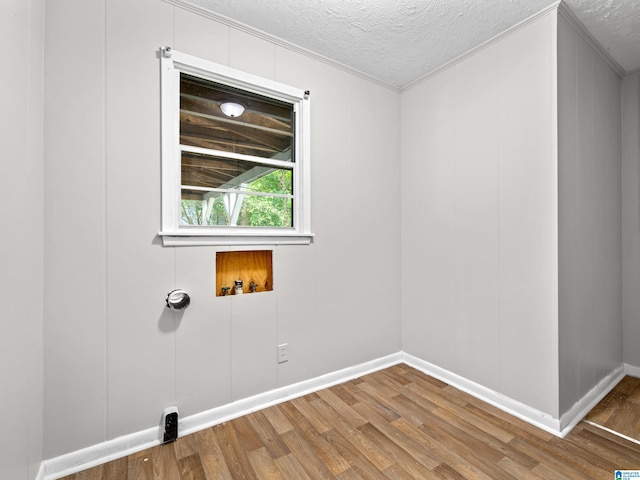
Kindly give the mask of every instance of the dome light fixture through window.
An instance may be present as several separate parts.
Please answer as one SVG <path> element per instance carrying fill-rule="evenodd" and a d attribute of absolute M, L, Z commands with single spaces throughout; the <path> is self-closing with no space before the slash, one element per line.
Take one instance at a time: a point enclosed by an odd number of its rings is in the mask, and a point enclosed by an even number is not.
<path fill-rule="evenodd" d="M 220 105 L 221 110 L 225 115 L 229 117 L 234 118 L 238 117 L 242 115 L 245 109 L 243 106 L 237 103 L 229 102 L 225 102 Z"/>

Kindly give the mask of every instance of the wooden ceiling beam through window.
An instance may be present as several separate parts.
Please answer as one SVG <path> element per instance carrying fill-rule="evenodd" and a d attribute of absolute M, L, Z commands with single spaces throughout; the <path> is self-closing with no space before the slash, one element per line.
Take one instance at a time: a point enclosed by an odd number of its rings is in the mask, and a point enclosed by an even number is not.
<path fill-rule="evenodd" d="M 245 109 L 287 122 L 291 122 L 291 105 L 276 102 L 262 97 L 258 98 L 254 98 L 248 93 L 236 91 L 232 88 L 199 79 L 182 74 L 180 91 L 183 94 L 194 97 L 209 100 L 218 104 L 226 102 L 235 102 L 243 105 Z"/>
<path fill-rule="evenodd" d="M 221 102 L 205 99 L 182 93 L 180 107 L 183 110 L 205 114 L 227 120 L 232 121 L 234 120 L 223 114 L 220 108 Z M 290 118 L 284 120 L 259 112 L 251 110 L 245 106 L 245 111 L 242 115 L 243 122 L 285 132 L 292 132 L 292 126 Z"/>
<path fill-rule="evenodd" d="M 239 142 L 243 144 L 252 144 L 271 148 L 278 152 L 283 151 L 291 147 L 293 135 L 289 132 L 283 132 L 239 122 L 228 123 L 228 121 L 218 118 L 207 116 L 204 114 L 183 111 L 180 115 L 180 133 L 199 133 L 204 136 L 206 136 L 211 140 L 222 140 L 232 142 Z"/>

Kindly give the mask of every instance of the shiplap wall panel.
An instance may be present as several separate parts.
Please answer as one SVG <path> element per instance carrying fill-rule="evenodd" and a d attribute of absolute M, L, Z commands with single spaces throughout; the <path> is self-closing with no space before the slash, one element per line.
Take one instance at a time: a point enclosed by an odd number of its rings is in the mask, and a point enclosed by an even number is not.
<path fill-rule="evenodd" d="M 560 404 L 570 405 L 573 401 L 574 392 L 578 392 L 578 375 L 562 375 L 568 370 L 578 372 L 578 357 L 575 353 L 581 348 L 581 337 L 571 332 L 580 328 L 580 321 L 582 314 L 579 293 L 580 283 L 573 280 L 579 276 L 580 262 L 577 249 L 565 248 L 564 244 L 570 247 L 579 233 L 578 204 L 578 165 L 577 150 L 578 134 L 575 113 L 577 109 L 577 95 L 575 91 L 577 71 L 577 57 L 570 53 L 575 50 L 577 38 L 571 35 L 565 20 L 559 16 L 558 23 L 558 89 L 561 93 L 558 98 L 559 152 L 558 176 L 561 193 L 559 200 L 559 245 L 562 252 L 559 256 L 559 280 L 560 286 L 559 317 L 561 321 L 559 327 L 559 352 L 561 388 L 560 392 Z"/>
<path fill-rule="evenodd" d="M 376 203 L 376 245 L 371 262 L 377 267 L 370 280 L 365 282 L 372 295 L 370 302 L 372 315 L 376 320 L 375 327 L 377 347 L 372 341 L 374 351 L 387 351 L 393 353 L 402 349 L 400 322 L 401 296 L 401 241 L 400 186 L 401 166 L 399 161 L 400 147 L 400 94 L 378 87 L 376 91 L 377 113 L 378 120 L 372 132 L 377 140 L 376 150 L 378 191 L 375 195 Z M 375 301 L 375 299 L 384 299 L 384 301 Z"/>
<path fill-rule="evenodd" d="M 160 93 L 158 48 L 173 42 L 173 9 L 170 5 L 152 0 L 144 0 L 133 3 L 123 0 L 108 0 L 106 4 L 106 43 L 107 155 L 105 168 L 107 173 L 107 279 L 108 283 L 107 372 L 108 392 L 107 439 L 160 424 L 161 409 L 174 403 L 175 395 L 175 321 L 165 307 L 165 297 L 175 284 L 175 251 L 162 247 L 157 235 L 160 216 Z M 95 258 L 96 262 L 104 262 L 104 258 Z"/>
<path fill-rule="evenodd" d="M 552 14 L 514 32 L 498 45 L 500 53 L 499 147 L 500 151 L 499 188 L 500 308 L 501 392 L 551 415 L 557 415 L 558 376 L 557 307 L 558 282 L 557 275 L 557 162 L 554 95 L 556 84 L 554 57 L 556 16 Z"/>
<path fill-rule="evenodd" d="M 231 67 L 251 74 L 260 76 L 271 80 L 275 80 L 276 72 L 276 45 L 243 31 L 232 29 L 230 30 L 229 65 Z"/>
<path fill-rule="evenodd" d="M 44 0 L 10 0 L 3 3 L 0 18 L 0 39 L 5 47 L 0 54 L 3 71 L 0 99 L 2 114 L 0 121 L 0 135 L 3 172 L 0 176 L 0 221 L 3 226 L 3 234 L 0 239 L 0 289 L 3 293 L 2 322 L 3 347 L 0 351 L 0 382 L 3 392 L 0 407 L 4 413 L 3 425 L 7 433 L 0 440 L 0 463 L 3 477 L 20 480 L 35 479 L 42 456 L 43 416 L 43 232 L 44 227 L 43 132 Z"/>
<path fill-rule="evenodd" d="M 457 371 L 456 345 L 457 338 L 455 305 L 456 301 L 456 254 L 455 243 L 457 228 L 455 213 L 455 201 L 456 165 L 451 156 L 456 140 L 456 118 L 451 113 L 456 107 L 455 69 L 447 69 L 424 84 L 403 93 L 401 114 L 403 130 L 401 179 L 402 189 L 402 267 L 402 345 L 406 352 L 418 355 L 448 370 Z"/>
<path fill-rule="evenodd" d="M 345 359 L 354 364 L 360 364 L 379 350 L 388 348 L 389 339 L 382 337 L 385 320 L 381 322 L 377 310 L 385 301 L 378 303 L 376 299 L 381 298 L 372 284 L 385 280 L 386 272 L 380 269 L 377 260 L 381 253 L 377 247 L 380 236 L 390 235 L 378 227 L 379 216 L 376 205 L 387 186 L 384 180 L 384 171 L 388 168 L 398 168 L 399 162 L 392 157 L 382 162 L 378 155 L 378 142 L 384 142 L 385 138 L 376 137 L 376 125 L 389 114 L 379 109 L 376 92 L 380 87 L 355 76 L 351 76 L 346 86 L 349 103 L 345 112 L 348 120 L 346 161 L 340 168 L 347 180 L 347 191 L 341 207 L 344 223 L 341 228 L 345 235 L 342 246 L 349 253 L 342 266 L 343 274 L 335 278 L 335 297 L 344 299 L 340 313 L 349 321 L 342 327 L 350 342 L 339 342 Z M 387 244 L 383 256 L 394 250 L 393 244 Z M 358 195 L 348 194 L 353 186 L 357 186 Z M 397 185 L 389 184 L 392 190 L 397 192 Z"/>
<path fill-rule="evenodd" d="M 46 8 L 45 141 L 45 258 L 44 281 L 45 296 L 44 353 L 44 454 L 46 458 L 105 440 L 104 422 L 107 409 L 106 361 L 107 287 L 106 209 L 105 58 L 104 2 L 79 2 L 64 0 Z M 68 12 L 73 10 L 82 21 L 70 19 Z"/>
<path fill-rule="evenodd" d="M 413 132 L 403 136 L 402 201 L 402 268 L 403 288 L 421 284 L 424 290 L 403 292 L 402 319 L 403 350 L 550 414 L 557 414 L 557 313 L 554 309 L 557 291 L 557 234 L 556 157 L 554 153 L 553 54 L 555 18 L 549 14 L 513 32 L 492 45 L 403 93 L 402 128 Z M 412 122 L 419 122 L 421 143 L 416 140 Z M 488 88 L 482 96 L 476 81 Z"/>
<path fill-rule="evenodd" d="M 560 413 L 564 413 L 622 362 L 622 317 L 621 163 L 620 136 L 621 130 L 620 79 L 565 18 L 558 16 L 558 80 L 560 232 L 559 272 L 560 284 L 559 309 L 560 393 Z"/>
<path fill-rule="evenodd" d="M 498 196 L 499 140 L 491 133 L 499 121 L 499 67 L 498 48 L 481 51 L 456 67 L 457 89 L 459 93 L 456 129 L 458 137 L 466 139 L 456 143 L 454 148 L 456 165 L 455 188 L 455 207 L 457 222 L 457 294 L 456 305 L 458 322 L 457 327 L 457 363 L 463 376 L 476 379 L 482 385 L 495 389 L 499 389 L 500 345 L 499 328 L 500 314 L 499 301 L 499 266 L 498 229 L 499 213 Z"/>
<path fill-rule="evenodd" d="M 173 35 L 173 41 L 170 46 L 179 51 L 186 52 L 197 57 L 225 65 L 229 65 L 230 47 L 230 27 L 214 21 L 201 15 L 177 7 L 174 11 L 175 25 Z"/>
<path fill-rule="evenodd" d="M 237 400 L 268 391 L 276 387 L 277 383 L 277 320 L 276 295 L 272 292 L 264 292 L 259 294 L 250 294 L 220 299 L 231 301 L 232 322 L 231 331 L 231 390 L 232 400 Z"/>
<path fill-rule="evenodd" d="M 176 271 L 175 288 L 181 288 L 188 292 L 192 300 L 190 306 L 182 312 L 173 312 L 178 321 L 175 330 L 176 352 L 175 367 L 176 397 L 175 402 L 179 407 L 181 416 L 188 416 L 231 402 L 231 329 L 232 322 L 230 298 L 216 297 L 215 267 L 216 263 L 216 250 L 210 247 L 199 248 L 180 248 L 175 250 Z"/>
<path fill-rule="evenodd" d="M 640 72 L 623 78 L 622 85 L 622 214 L 623 293 L 622 297 L 623 313 L 623 354 L 624 362 L 640 370 L 640 349 L 636 347 L 640 342 L 640 297 L 638 293 L 640 289 L 640 173 Z"/>

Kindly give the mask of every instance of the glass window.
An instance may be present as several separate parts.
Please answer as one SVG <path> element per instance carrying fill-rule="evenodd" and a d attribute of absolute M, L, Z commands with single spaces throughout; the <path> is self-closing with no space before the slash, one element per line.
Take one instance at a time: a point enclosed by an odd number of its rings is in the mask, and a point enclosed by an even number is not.
<path fill-rule="evenodd" d="M 163 222 L 161 234 L 166 245 L 193 244 L 241 244 L 268 243 L 309 243 L 311 239 L 309 212 L 309 93 L 164 48 L 162 52 L 163 184 Z"/>

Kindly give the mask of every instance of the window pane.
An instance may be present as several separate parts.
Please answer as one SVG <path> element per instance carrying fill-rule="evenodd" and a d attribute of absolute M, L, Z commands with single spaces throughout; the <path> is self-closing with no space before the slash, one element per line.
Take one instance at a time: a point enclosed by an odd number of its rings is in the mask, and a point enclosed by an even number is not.
<path fill-rule="evenodd" d="M 291 195 L 293 190 L 291 170 L 278 168 L 253 162 L 188 152 L 183 152 L 181 164 L 181 186 L 227 189 L 240 189 L 247 191 L 273 193 Z"/>
<path fill-rule="evenodd" d="M 293 224 L 292 220 L 293 216 L 292 212 L 293 202 L 292 198 L 244 194 L 238 194 L 231 192 L 207 192 L 202 196 L 202 192 L 183 189 L 181 204 L 181 225 L 206 226 L 225 226 L 278 227 L 291 228 Z"/>
<path fill-rule="evenodd" d="M 229 225 L 229 219 L 224 205 L 222 196 L 219 194 L 206 197 L 202 195 L 202 192 L 191 192 L 183 189 L 181 203 L 181 225 L 202 225 L 206 226 L 225 225 Z"/>
<path fill-rule="evenodd" d="M 182 153 L 181 225 L 284 227 L 292 227 L 293 185 L 291 170 L 274 167 L 253 162 L 187 152 Z"/>
<path fill-rule="evenodd" d="M 295 161 L 292 157 L 294 128 L 294 117 L 293 106 L 289 104 L 182 73 L 181 78 L 180 113 L 180 143 L 186 145 L 285 161 Z M 221 105 L 226 103 L 234 103 L 243 107 L 244 111 L 235 117 L 224 114 Z"/>
<path fill-rule="evenodd" d="M 292 199 L 288 198 L 263 196 L 245 195 L 244 201 L 242 207 L 238 220 L 238 225 L 242 226 L 267 227 L 292 227 Z"/>

